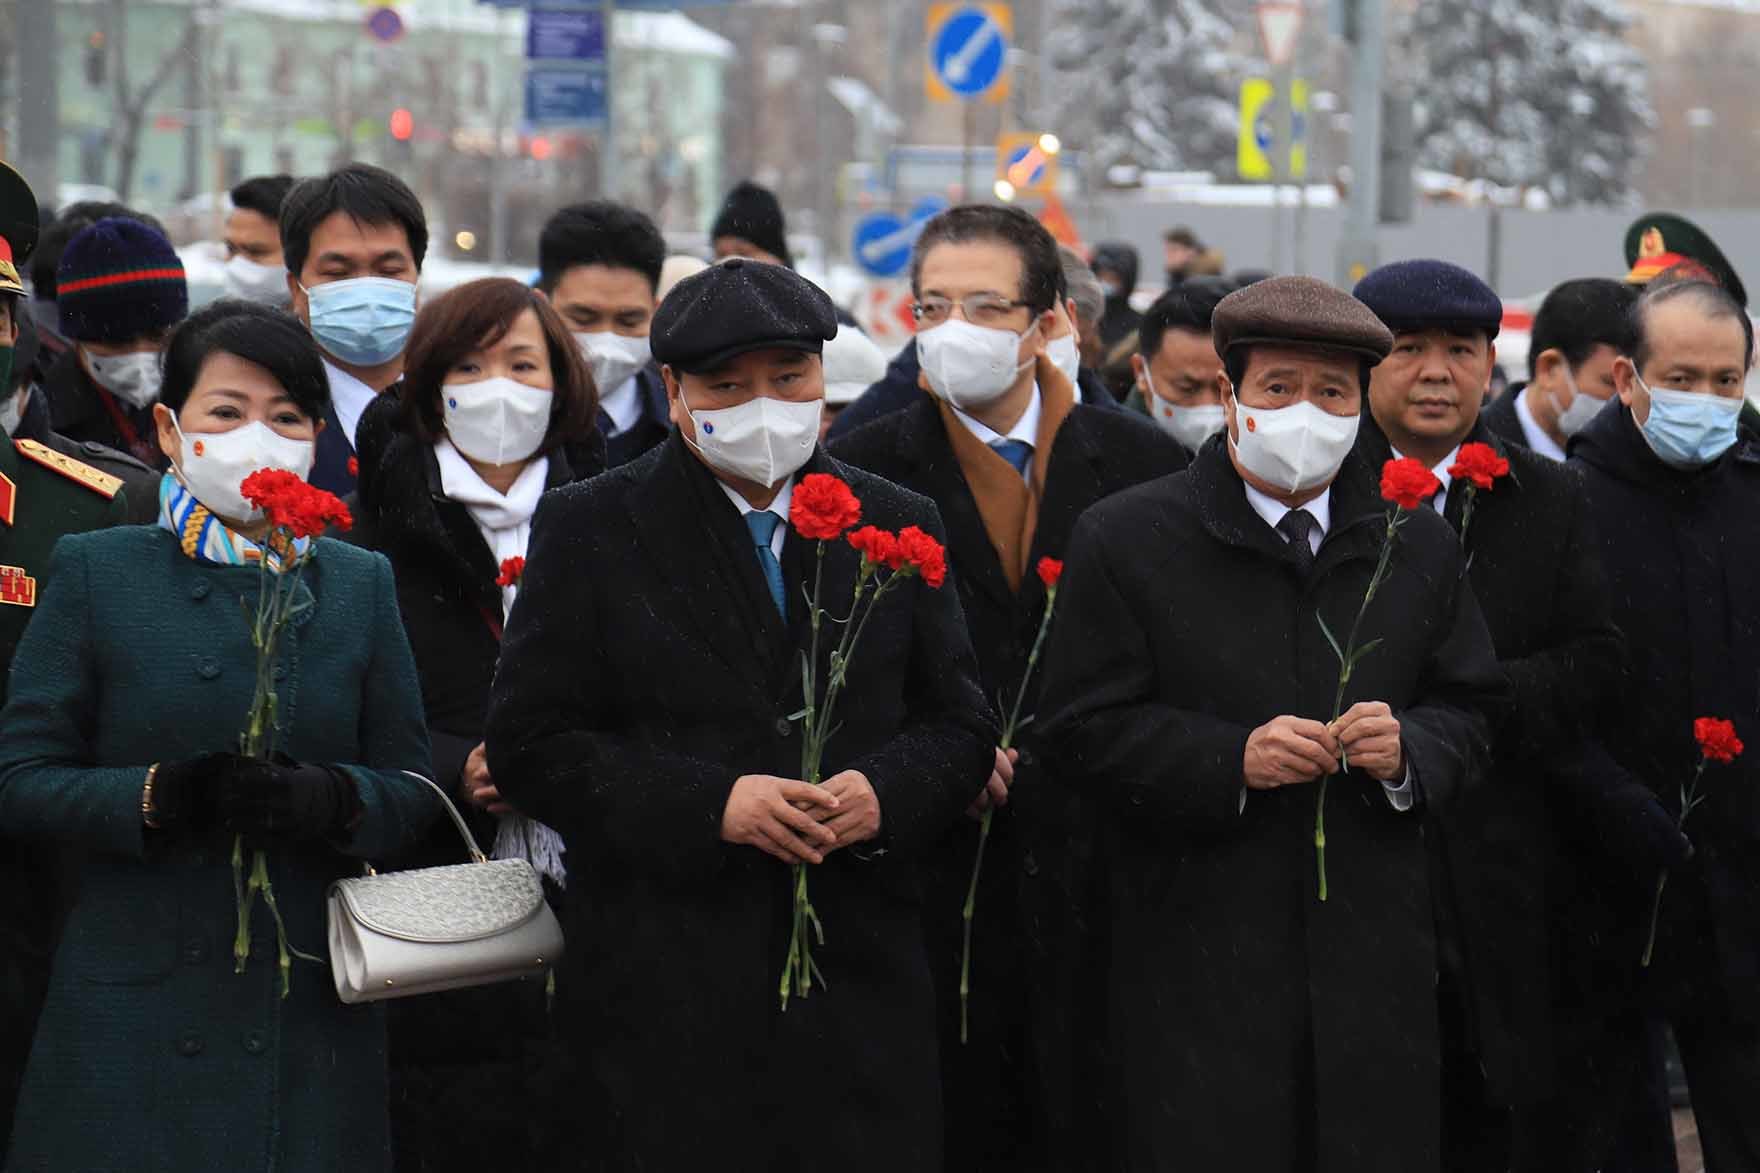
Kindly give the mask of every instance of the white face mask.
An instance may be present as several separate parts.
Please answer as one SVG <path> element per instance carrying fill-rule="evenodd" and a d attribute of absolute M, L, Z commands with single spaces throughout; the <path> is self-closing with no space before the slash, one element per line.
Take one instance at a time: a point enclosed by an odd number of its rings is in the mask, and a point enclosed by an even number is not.
<path fill-rule="evenodd" d="M 1305 400 L 1279 409 L 1246 408 L 1235 399 L 1238 439 L 1231 438 L 1230 444 L 1242 467 L 1267 483 L 1288 493 L 1300 492 L 1326 484 L 1334 478 L 1354 444 L 1359 429 L 1360 415 L 1336 416 Z"/>
<path fill-rule="evenodd" d="M 577 332 L 573 335 L 591 371 L 598 393 L 602 397 L 615 390 L 649 363 L 651 359 L 650 341 L 648 337 L 628 337 L 611 332 Z"/>
<path fill-rule="evenodd" d="M 259 420 L 225 432 L 184 434 L 174 418 L 174 427 L 180 439 L 181 455 L 174 471 L 192 494 L 213 513 L 232 522 L 251 523 L 260 520 L 264 514 L 242 497 L 241 484 L 250 474 L 265 469 L 288 471 L 306 479 L 314 461 L 314 441 L 285 438 Z"/>
<path fill-rule="evenodd" d="M 976 326 L 962 319 L 953 318 L 918 334 L 916 343 L 921 367 L 934 393 L 958 409 L 969 411 L 990 404 L 1006 393 L 1029 364 L 1018 361 L 1020 343 L 1038 327 L 1037 322 L 1024 333 Z"/>
<path fill-rule="evenodd" d="M 1226 413 L 1221 403 L 1205 404 L 1188 407 L 1176 405 L 1154 393 L 1152 376 L 1146 367 L 1143 373 L 1143 393 L 1150 409 L 1150 413 L 1157 425 L 1189 451 L 1195 452 L 1210 436 L 1226 427 Z"/>
<path fill-rule="evenodd" d="M 100 386 L 136 409 L 144 408 L 157 400 L 161 389 L 162 377 L 159 351 L 141 351 L 112 356 L 100 356 L 82 349 L 89 372 Z"/>
<path fill-rule="evenodd" d="M 526 460 L 541 447 L 548 431 L 554 396 L 551 391 L 529 386 L 502 375 L 476 382 L 446 384 L 443 388 L 443 417 L 449 439 L 462 454 L 485 464 L 502 465 Z"/>
<path fill-rule="evenodd" d="M 29 389 L 8 395 L 0 406 L 0 427 L 9 438 L 16 433 L 20 424 Z"/>
<path fill-rule="evenodd" d="M 228 295 L 252 302 L 278 307 L 286 307 L 292 303 L 287 284 L 287 271 L 281 266 L 261 264 L 240 253 L 230 258 L 224 264 L 223 282 Z"/>
<path fill-rule="evenodd" d="M 1046 343 L 1046 354 L 1050 361 L 1070 382 L 1073 388 L 1077 385 L 1080 366 L 1080 358 L 1075 336 L 1073 332 L 1059 338 L 1051 339 Z"/>
<path fill-rule="evenodd" d="M 713 468 L 734 477 L 769 488 L 793 474 L 810 458 L 818 440 L 824 400 L 818 399 L 796 403 L 761 396 L 732 408 L 693 412 L 680 389 L 680 397 L 697 433 L 692 445 Z"/>
<path fill-rule="evenodd" d="M 1557 426 L 1567 438 L 1577 435 L 1590 423 L 1605 405 L 1605 401 L 1584 394 L 1576 384 L 1573 375 L 1567 368 L 1564 373 L 1573 397 L 1569 407 L 1558 411 Z M 1552 403 L 1557 407 L 1557 401 L 1555 396 Z"/>

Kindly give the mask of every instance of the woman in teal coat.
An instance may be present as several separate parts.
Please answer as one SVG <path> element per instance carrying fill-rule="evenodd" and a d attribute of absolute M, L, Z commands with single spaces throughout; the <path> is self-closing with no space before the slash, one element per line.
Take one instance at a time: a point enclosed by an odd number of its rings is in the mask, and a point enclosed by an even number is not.
<path fill-rule="evenodd" d="M 383 1018 L 378 1009 L 339 1003 L 327 967 L 295 961 L 286 998 L 278 988 L 275 926 L 258 903 L 245 972 L 234 972 L 233 836 L 264 848 L 291 945 L 323 957 L 326 885 L 414 841 L 436 809 L 425 786 L 400 771 L 426 769 L 429 753 L 417 681 L 386 560 L 349 545 L 321 538 L 302 579 L 310 604 L 284 634 L 276 667 L 280 752 L 271 764 L 235 752 L 253 693 L 255 657 L 246 617 L 255 607 L 265 525 L 238 493 L 239 481 L 259 467 L 307 471 L 329 393 L 319 354 L 297 320 L 266 308 L 222 301 L 187 319 L 167 344 L 159 441 L 175 467 L 161 485 L 162 523 L 65 538 L 56 548 L 54 577 L 16 654 L 9 701 L 0 719 L 0 830 L 66 843 L 79 873 L 20 1100 L 9 1171 L 384 1170 L 388 1165 Z"/>

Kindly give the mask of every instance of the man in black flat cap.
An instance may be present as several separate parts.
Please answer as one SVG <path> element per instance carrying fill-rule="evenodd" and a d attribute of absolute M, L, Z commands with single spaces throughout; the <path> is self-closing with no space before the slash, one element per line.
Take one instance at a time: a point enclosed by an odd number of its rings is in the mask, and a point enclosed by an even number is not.
<path fill-rule="evenodd" d="M 605 1169 L 938 1170 L 941 1140 L 933 998 L 919 920 L 915 859 L 987 788 L 998 730 L 980 685 L 956 590 L 910 578 L 870 616 L 839 703 L 821 787 L 799 781 L 801 678 L 816 549 L 786 522 L 801 477 L 822 472 L 842 478 L 861 502 L 863 525 L 944 533 L 933 503 L 818 452 L 822 346 L 837 330 L 829 298 L 790 269 L 736 257 L 681 282 L 660 306 L 651 331 L 676 426 L 669 439 L 631 463 L 547 497 L 540 506 L 491 701 L 486 743 L 490 767 L 511 803 L 563 832 L 572 876 L 592 898 L 571 903 L 565 1010 L 587 1078 L 582 1107 L 590 1151 Z M 813 951 L 826 985 L 778 1010 L 778 990 L 789 939 L 791 868 L 805 862 L 825 939 Z M 824 552 L 821 596 L 834 616 L 847 610 L 860 558 L 840 540 Z"/>
<path fill-rule="evenodd" d="M 1449 808 L 1430 811 L 1425 830 L 1438 948 L 1438 990 L 1443 1048 L 1445 1170 L 1542 1173 L 1593 1168 L 1572 1145 L 1569 1108 L 1551 1101 L 1586 1085 L 1581 1040 L 1598 1029 L 1600 1004 L 1592 990 L 1561 991 L 1553 959 L 1578 940 L 1582 904 L 1571 893 L 1606 880 L 1609 870 L 1649 861 L 1652 842 L 1678 854 L 1680 838 L 1667 832 L 1668 817 L 1647 793 L 1585 785 L 1585 743 L 1620 663 L 1620 639 L 1610 619 L 1604 572 L 1595 554 L 1589 503 L 1579 470 L 1502 440 L 1480 418 L 1503 308 L 1495 293 L 1471 272 L 1440 260 L 1412 260 L 1384 266 L 1363 278 L 1353 291 L 1395 335 L 1391 354 L 1374 371 L 1358 446 L 1369 469 L 1394 456 L 1411 456 L 1429 466 L 1444 486 L 1430 504 L 1460 534 L 1471 584 L 1511 689 L 1511 704 L 1493 730 L 1494 765 L 1482 784 Z M 1508 468 L 1485 488 L 1453 472 L 1468 445 L 1467 462 L 1488 451 Z M 1587 839 L 1611 849 L 1612 855 L 1580 849 Z"/>
<path fill-rule="evenodd" d="M 1123 492 L 1091 508 L 1076 526 L 1046 668 L 1043 740 L 1054 776 L 1090 795 L 1108 811 L 1113 894 L 1110 1011 L 1121 1151 L 1109 1168 L 1402 1173 L 1439 1167 L 1440 1097 L 1432 924 L 1421 818 L 1474 785 L 1503 683 L 1483 622 L 1463 581 L 1458 539 L 1438 516 L 1420 509 L 1400 529 L 1388 576 L 1362 619 L 1357 642 L 1382 641 L 1357 663 L 1333 720 L 1340 665 L 1321 623 L 1346 638 L 1380 557 L 1387 510 L 1354 443 L 1369 370 L 1387 354 L 1392 338 L 1366 306 L 1319 280 L 1285 276 L 1230 294 L 1212 316 L 1228 430 L 1203 445 L 1188 470 Z M 1326 778 L 1326 901 L 1319 898 L 1314 826 L 1321 778 Z"/>

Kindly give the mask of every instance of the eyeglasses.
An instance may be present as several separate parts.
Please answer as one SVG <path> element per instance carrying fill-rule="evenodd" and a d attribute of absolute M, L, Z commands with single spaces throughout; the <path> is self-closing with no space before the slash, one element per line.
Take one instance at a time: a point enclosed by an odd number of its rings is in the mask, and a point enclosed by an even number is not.
<path fill-rule="evenodd" d="M 913 305 L 912 311 L 916 321 L 925 326 L 939 325 L 947 320 L 956 304 L 960 307 L 965 320 L 972 324 L 985 327 L 1007 326 L 1014 310 L 1025 307 L 1026 303 L 991 293 L 980 292 L 955 300 L 937 296 L 920 297 Z"/>

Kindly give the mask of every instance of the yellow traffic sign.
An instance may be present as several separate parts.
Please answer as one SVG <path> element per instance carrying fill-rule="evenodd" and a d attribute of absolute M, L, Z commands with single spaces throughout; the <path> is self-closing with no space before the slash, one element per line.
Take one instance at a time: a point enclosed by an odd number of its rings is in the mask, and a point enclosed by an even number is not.
<path fill-rule="evenodd" d="M 925 85 L 928 99 L 935 102 L 980 101 L 994 105 L 1004 102 L 1010 94 L 1009 48 L 1013 39 L 1012 5 L 1001 0 L 934 2 L 927 7 Z"/>
<path fill-rule="evenodd" d="M 1237 144 L 1237 170 L 1242 180 L 1272 180 L 1278 178 L 1273 158 L 1275 84 L 1267 78 L 1248 78 L 1241 84 Z M 1289 157 L 1290 167 L 1284 178 L 1300 180 L 1306 178 L 1306 128 L 1308 104 L 1308 84 L 1303 80 L 1294 80 L 1291 88 L 1293 97 L 1292 124 L 1294 131 Z"/>
<path fill-rule="evenodd" d="M 1042 194 L 1056 189 L 1058 151 L 1046 148 L 1059 146 L 1053 137 L 1036 132 L 1018 132 L 1001 135 L 997 141 L 996 179 L 1007 184 L 1011 196 Z"/>

